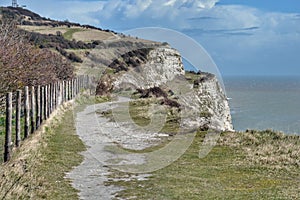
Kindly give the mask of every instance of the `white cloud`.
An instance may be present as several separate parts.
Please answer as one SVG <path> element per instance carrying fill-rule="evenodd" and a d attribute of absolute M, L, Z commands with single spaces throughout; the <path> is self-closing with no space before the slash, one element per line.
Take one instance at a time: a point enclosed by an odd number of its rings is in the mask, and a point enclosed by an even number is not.
<path fill-rule="evenodd" d="M 167 6 L 174 6 L 174 4 L 175 4 L 177 0 L 170 0 L 162 5 Z"/>
<path fill-rule="evenodd" d="M 105 19 L 110 20 L 115 17 L 119 17 L 119 19 L 126 19 L 132 22 L 136 25 L 139 20 L 141 25 L 144 18 L 147 22 L 152 19 L 160 20 L 164 20 L 169 23 L 175 19 L 175 17 L 177 21 L 181 14 L 185 14 L 181 16 L 183 19 L 188 12 L 197 13 L 202 11 L 208 9 L 212 8 L 219 0 L 170 0 L 166 2 L 165 0 L 114 0 L 106 2 L 104 7 L 99 13 L 99 17 L 105 17 Z"/>
<path fill-rule="evenodd" d="M 130 4 L 125 5 L 124 12 L 124 14 L 127 16 L 125 17 L 132 18 L 137 17 L 147 9 L 152 4 L 152 0 L 137 0 L 137 1 Z"/>
<path fill-rule="evenodd" d="M 217 0 L 201 0 L 203 1 L 198 1 L 197 3 L 197 7 L 203 9 L 207 8 L 211 8 L 215 6 L 215 4 L 219 1 Z"/>
<path fill-rule="evenodd" d="M 31 10 L 45 17 L 49 17 L 54 19 L 63 20 L 67 19 L 73 21 L 78 22 L 84 24 L 88 24 L 99 25 L 100 23 L 99 18 L 94 18 L 96 17 L 89 15 L 93 12 L 97 12 L 103 8 L 104 2 L 102 1 L 82 1 L 78 0 L 74 1 L 61 1 L 45 0 L 41 1 L 37 0 L 34 0 L 27 3 L 27 9 Z M 18 1 L 20 4 L 25 2 Z"/>

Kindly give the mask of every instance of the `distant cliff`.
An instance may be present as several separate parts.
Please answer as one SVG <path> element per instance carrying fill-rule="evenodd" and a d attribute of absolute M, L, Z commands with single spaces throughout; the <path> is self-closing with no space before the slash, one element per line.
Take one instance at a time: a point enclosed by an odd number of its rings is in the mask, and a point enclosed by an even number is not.
<path fill-rule="evenodd" d="M 233 129 L 228 101 L 226 96 L 219 84 L 217 79 L 214 75 L 207 73 L 193 73 L 184 71 L 180 53 L 176 50 L 166 45 L 162 46 L 163 45 L 146 49 L 133 50 L 122 55 L 111 63 L 105 74 L 98 82 L 97 91 L 97 95 L 108 95 L 112 93 L 116 93 L 122 91 L 132 92 L 133 95 L 138 93 L 140 98 L 154 97 L 162 99 L 162 104 L 174 107 L 180 107 L 182 113 L 185 109 L 188 116 L 182 117 L 182 124 L 186 127 L 199 127 L 204 130 L 211 128 L 224 131 L 227 130 L 232 131 Z"/>

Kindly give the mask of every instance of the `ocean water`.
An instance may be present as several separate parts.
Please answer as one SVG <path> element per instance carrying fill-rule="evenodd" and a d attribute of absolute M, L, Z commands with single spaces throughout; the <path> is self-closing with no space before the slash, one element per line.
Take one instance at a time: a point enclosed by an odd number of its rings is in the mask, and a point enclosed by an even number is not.
<path fill-rule="evenodd" d="M 293 133 L 300 134 L 300 77 L 223 77 L 223 79 L 231 109 L 233 123 L 235 130 L 240 130 L 253 129 L 262 130 L 269 129 L 281 131 L 288 133 Z"/>

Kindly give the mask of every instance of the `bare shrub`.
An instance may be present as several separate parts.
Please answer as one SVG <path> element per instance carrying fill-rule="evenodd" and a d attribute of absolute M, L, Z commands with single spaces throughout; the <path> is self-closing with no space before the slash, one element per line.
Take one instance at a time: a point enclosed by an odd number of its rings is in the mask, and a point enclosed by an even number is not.
<path fill-rule="evenodd" d="M 43 85 L 62 79 L 69 79 L 73 77 L 74 69 L 68 61 L 58 54 L 45 49 L 40 49 L 30 44 L 23 33 L 18 30 L 15 22 L 0 22 L 0 96 L 3 96 L 5 92 L 12 91 L 28 86 Z"/>

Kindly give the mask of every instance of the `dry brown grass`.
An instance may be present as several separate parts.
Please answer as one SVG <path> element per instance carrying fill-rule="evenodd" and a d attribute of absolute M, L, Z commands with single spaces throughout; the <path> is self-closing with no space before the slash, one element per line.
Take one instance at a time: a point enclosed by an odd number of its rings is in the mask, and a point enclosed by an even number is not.
<path fill-rule="evenodd" d="M 285 169 L 289 170 L 291 169 L 300 168 L 300 136 L 294 135 L 287 135 L 282 133 L 269 130 L 263 131 L 257 131 L 251 130 L 251 131 L 232 133 L 228 133 L 224 134 L 224 136 L 220 138 L 220 144 L 233 147 L 238 147 L 242 148 L 246 155 L 245 159 L 249 161 L 254 165 L 260 165 L 264 166 L 268 168 Z"/>
<path fill-rule="evenodd" d="M 114 34 L 110 32 L 99 31 L 99 30 L 86 29 L 86 30 L 81 31 L 73 34 L 73 38 L 78 41 L 91 42 L 89 41 L 96 40 L 103 40 L 114 39 L 116 38 L 115 34 Z"/>
<path fill-rule="evenodd" d="M 67 28 L 66 26 L 60 27 L 41 26 L 37 26 L 21 25 L 23 26 L 18 26 L 21 28 L 28 31 L 35 32 L 43 34 L 51 34 L 55 35 L 57 31 L 59 31 L 63 34 L 67 32 Z"/>
<path fill-rule="evenodd" d="M 94 40 L 106 40 L 115 39 L 116 37 L 114 33 L 97 30 L 89 29 L 78 27 L 73 27 L 69 28 L 66 26 L 55 27 L 45 26 L 35 26 L 23 25 L 18 27 L 28 31 L 35 32 L 48 35 L 48 34 L 52 34 L 54 35 L 59 31 L 63 34 L 67 33 L 69 31 L 75 30 L 77 31 L 71 34 L 72 38 L 68 38 L 70 39 L 74 39 L 78 41 L 90 42 Z"/>

